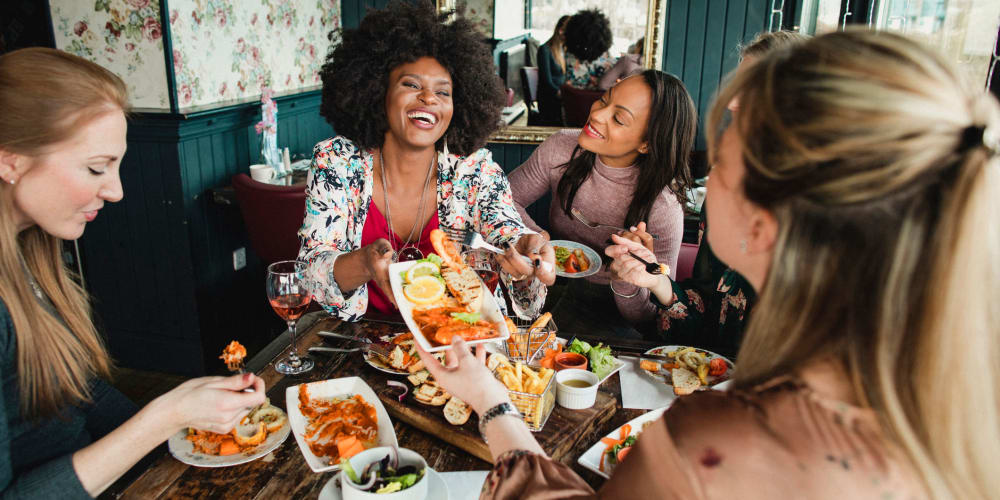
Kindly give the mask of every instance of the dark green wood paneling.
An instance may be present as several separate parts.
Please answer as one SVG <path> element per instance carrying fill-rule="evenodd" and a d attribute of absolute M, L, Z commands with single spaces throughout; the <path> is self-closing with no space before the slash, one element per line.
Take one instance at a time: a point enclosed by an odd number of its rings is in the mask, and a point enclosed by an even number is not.
<path fill-rule="evenodd" d="M 752 39 L 759 31 L 765 30 L 770 3 L 762 0 L 679 0 L 668 2 L 666 12 L 667 16 L 664 37 L 664 52 L 663 71 L 676 75 L 683 80 L 697 107 L 700 119 L 708 111 L 719 84 L 738 65 L 738 46 Z M 704 132 L 700 126 L 695 149 L 701 150 L 705 148 Z"/>
<path fill-rule="evenodd" d="M 494 160 L 502 167 L 505 173 L 510 173 L 528 159 L 537 146 L 533 144 L 513 144 L 491 143 L 486 146 L 491 151 Z M 528 215 L 540 226 L 544 229 L 549 229 L 548 219 L 549 209 L 551 202 L 551 195 L 547 194 L 527 208 Z"/>
<path fill-rule="evenodd" d="M 139 115 L 130 120 L 128 149 L 121 168 L 124 200 L 107 206 L 80 239 L 81 257 L 88 290 L 94 298 L 95 317 L 106 334 L 112 355 L 124 366 L 189 375 L 218 371 L 217 355 L 223 344 L 236 337 L 253 352 L 264 346 L 284 325 L 271 312 L 264 295 L 264 270 L 250 246 L 238 207 L 218 205 L 212 199 L 210 190 L 228 185 L 232 176 L 260 159 L 259 140 L 253 127 L 261 112 L 257 102 L 187 115 Z M 292 154 L 309 155 L 314 144 L 332 135 L 332 129 L 318 116 L 319 91 L 278 98 L 280 146 L 289 146 Z M 239 271 L 232 270 L 232 252 L 241 247 L 247 248 L 247 267 Z"/>

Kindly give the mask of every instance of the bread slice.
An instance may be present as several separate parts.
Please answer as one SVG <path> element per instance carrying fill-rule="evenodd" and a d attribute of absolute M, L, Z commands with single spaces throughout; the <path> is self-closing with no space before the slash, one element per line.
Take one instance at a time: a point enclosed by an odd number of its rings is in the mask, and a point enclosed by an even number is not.
<path fill-rule="evenodd" d="M 491 371 L 495 371 L 498 366 L 502 364 L 510 365 L 510 362 L 508 358 L 502 354 L 498 353 L 493 353 L 489 355 L 486 364 L 487 368 Z"/>
<path fill-rule="evenodd" d="M 449 291 L 467 310 L 472 312 L 479 311 L 482 305 L 484 290 L 482 283 L 477 273 L 467 266 L 456 268 L 448 266 L 444 266 L 441 270 L 441 274 Z"/>
<path fill-rule="evenodd" d="M 700 382 L 696 374 L 686 368 L 675 368 L 671 370 L 672 383 L 674 388 L 675 395 L 685 395 L 690 394 L 696 390 L 701 386 Z"/>
<path fill-rule="evenodd" d="M 472 414 L 472 409 L 462 401 L 457 398 L 452 397 L 444 407 L 444 416 L 449 423 L 453 425 L 462 425 L 466 423 Z"/>
<path fill-rule="evenodd" d="M 415 390 L 414 397 L 419 403 L 435 406 L 440 406 L 445 404 L 451 397 L 445 390 L 432 381 L 427 381 Z"/>
<path fill-rule="evenodd" d="M 415 386 L 419 386 L 424 383 L 427 382 L 430 377 L 430 372 L 426 370 L 422 370 L 417 372 L 413 373 L 408 376 L 408 380 Z"/>

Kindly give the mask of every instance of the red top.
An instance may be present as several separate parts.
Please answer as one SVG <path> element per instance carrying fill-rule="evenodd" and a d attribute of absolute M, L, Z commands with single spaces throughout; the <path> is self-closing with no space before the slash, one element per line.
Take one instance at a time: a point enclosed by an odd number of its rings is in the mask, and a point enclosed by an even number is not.
<path fill-rule="evenodd" d="M 401 250 L 404 242 L 399 236 L 394 233 L 390 236 L 389 226 L 384 216 L 380 212 L 372 198 L 369 207 L 369 211 L 363 227 L 361 245 L 362 247 L 370 244 L 381 237 L 390 241 L 397 253 Z M 398 310 L 389 300 L 373 280 L 368 282 L 368 311 L 384 315 L 398 314 Z M 426 256 L 434 252 L 429 236 L 431 231 L 439 227 L 439 220 L 436 210 L 434 215 L 423 228 L 416 246 Z"/>

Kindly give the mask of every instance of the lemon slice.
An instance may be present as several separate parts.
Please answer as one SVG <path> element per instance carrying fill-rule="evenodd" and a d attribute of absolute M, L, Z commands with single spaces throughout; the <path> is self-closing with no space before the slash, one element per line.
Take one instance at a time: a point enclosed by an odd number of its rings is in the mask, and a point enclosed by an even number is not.
<path fill-rule="evenodd" d="M 414 277 L 410 283 L 404 286 L 403 291 L 404 296 L 413 303 L 422 304 L 433 302 L 441 298 L 445 292 L 445 286 L 440 280 L 432 276 L 425 276 Z"/>
<path fill-rule="evenodd" d="M 432 262 L 420 262 L 410 267 L 406 274 L 406 281 L 412 283 L 417 277 L 438 274 L 440 273 L 440 268 Z"/>

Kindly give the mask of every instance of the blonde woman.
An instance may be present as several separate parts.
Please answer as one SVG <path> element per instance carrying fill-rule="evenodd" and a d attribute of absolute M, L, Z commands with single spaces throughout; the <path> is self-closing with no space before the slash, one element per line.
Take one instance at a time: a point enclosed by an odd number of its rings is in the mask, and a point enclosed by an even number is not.
<path fill-rule="evenodd" d="M 565 28 L 571 16 L 563 15 L 557 22 L 553 33 L 550 39 L 538 48 L 537 53 L 539 78 L 537 99 L 540 113 L 539 125 L 550 126 L 562 126 L 562 107 L 559 93 L 561 85 L 565 82 L 566 65 L 565 56 Z"/>
<path fill-rule="evenodd" d="M 87 498 L 98 495 L 142 457 L 173 434 L 188 426 L 220 432 L 230 431 L 249 408 L 264 401 L 264 382 L 252 375 L 201 378 L 188 381 L 139 410 L 105 381 L 113 365 L 90 318 L 88 299 L 61 262 L 61 241 L 79 238 L 106 202 L 117 202 L 123 195 L 118 169 L 125 151 L 127 97 L 124 83 L 112 73 L 84 59 L 51 49 L 37 48 L 16 51 L 0 56 L 0 107 L 5 115 L 0 125 L 0 375 L 3 404 L 0 408 L 0 493 L 1 497 L 62 498 Z M 252 386 L 254 393 L 239 392 Z"/>
<path fill-rule="evenodd" d="M 482 498 L 705 498 L 1000 499 L 1000 475 L 996 474 L 1000 439 L 1000 314 L 993 295 L 1000 287 L 1000 228 L 994 219 L 1000 208 L 1000 105 L 983 91 L 970 91 L 942 57 L 908 39 L 889 33 L 832 33 L 769 54 L 739 72 L 717 97 L 708 119 L 712 171 L 707 199 L 712 249 L 760 292 L 738 359 L 733 388 L 728 392 L 706 391 L 679 398 L 660 420 L 643 430 L 636 446 L 597 493 L 567 467 L 547 458 L 522 422 L 507 410 L 507 393 L 462 345 L 455 348 L 446 368 L 429 357 L 428 367 L 442 386 L 477 410 L 496 464 L 484 488 Z M 664 282 L 637 269 L 626 250 L 651 257 L 642 245 L 621 238 L 607 250 L 619 275 L 656 291 Z M 740 95 L 740 107 L 730 123 L 726 106 Z"/>

